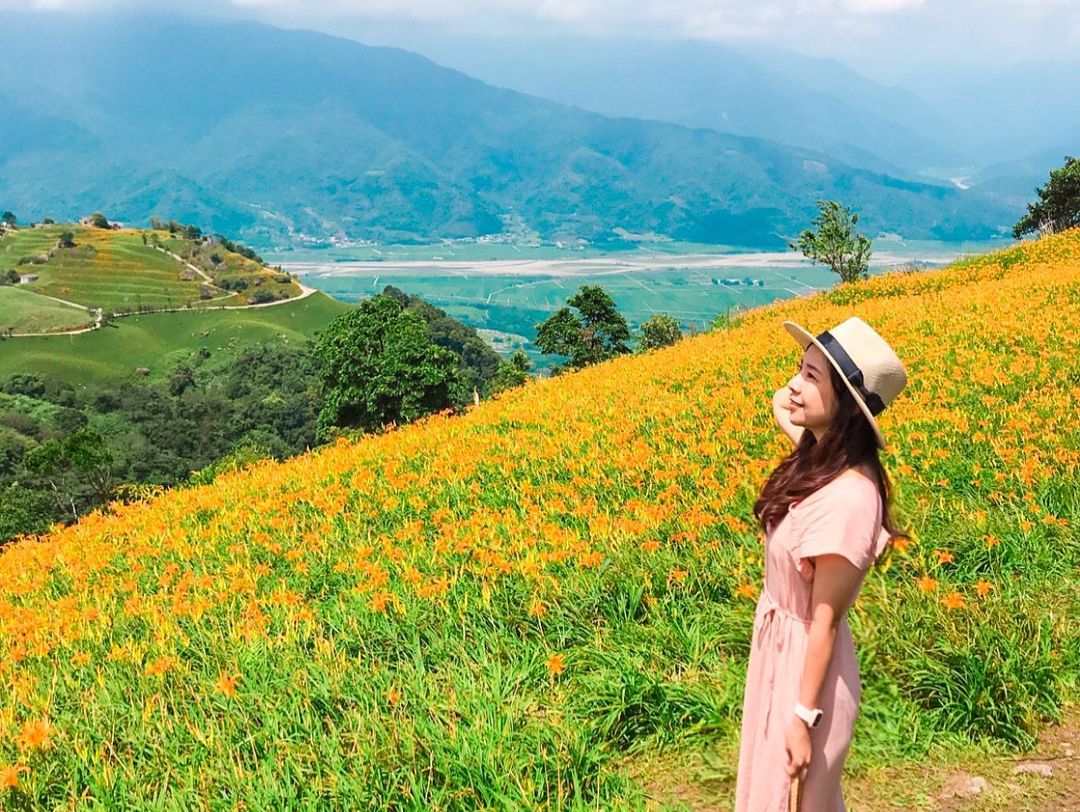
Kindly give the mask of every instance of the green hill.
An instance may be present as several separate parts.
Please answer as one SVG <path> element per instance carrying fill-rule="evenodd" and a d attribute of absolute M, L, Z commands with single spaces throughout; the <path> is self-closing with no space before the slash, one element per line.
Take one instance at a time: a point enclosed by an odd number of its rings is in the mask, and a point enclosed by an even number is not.
<path fill-rule="evenodd" d="M 263 341 L 278 340 L 301 345 L 336 316 L 352 307 L 318 292 L 301 300 L 274 306 L 233 311 L 207 310 L 143 314 L 119 319 L 109 326 L 86 334 L 12 339 L 0 342 L 0 378 L 13 374 L 30 372 L 81 385 L 133 377 L 137 368 L 147 368 L 151 378 L 166 374 L 179 362 L 188 359 L 205 349 L 220 363 L 244 347 Z"/>
<path fill-rule="evenodd" d="M 31 333 L 74 330 L 90 326 L 94 321 L 93 314 L 83 309 L 48 298 L 21 287 L 5 285 L 0 287 L 0 336 L 9 328 L 17 333 Z"/>
<path fill-rule="evenodd" d="M 61 332 L 88 322 L 64 309 L 63 303 L 102 310 L 108 317 L 163 310 L 242 306 L 299 297 L 302 289 L 291 275 L 266 267 L 259 260 L 239 254 L 217 238 L 188 236 L 164 230 L 97 228 L 74 224 L 48 224 L 6 232 L 0 238 L 0 271 L 13 270 L 30 280 L 17 285 L 19 292 L 43 295 L 36 308 L 27 297 L 9 294 L 0 299 L 0 331 L 31 332 Z M 67 244 L 61 244 L 64 234 L 70 235 Z"/>

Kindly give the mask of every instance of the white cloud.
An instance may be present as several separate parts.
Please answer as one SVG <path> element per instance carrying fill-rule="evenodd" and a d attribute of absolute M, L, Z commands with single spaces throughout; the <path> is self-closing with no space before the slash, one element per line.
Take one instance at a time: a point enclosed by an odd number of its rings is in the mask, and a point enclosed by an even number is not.
<path fill-rule="evenodd" d="M 314 0 L 43 0 L 0 0 L 0 9 L 64 11 L 89 11 L 148 8 L 179 13 L 260 19 L 269 23 L 358 37 L 378 36 L 391 43 L 396 35 L 404 41 L 421 28 L 431 35 L 475 34 L 501 36 L 572 33 L 604 36 L 762 41 L 848 61 L 873 63 L 889 74 L 888 65 L 915 67 L 926 61 L 969 60 L 997 65 L 1037 56 L 1074 58 L 1080 38 L 1080 2 L 1074 0 Z"/>
<path fill-rule="evenodd" d="M 850 11 L 862 14 L 886 14 L 915 9 L 924 5 L 924 0 L 845 0 L 844 7 Z"/>

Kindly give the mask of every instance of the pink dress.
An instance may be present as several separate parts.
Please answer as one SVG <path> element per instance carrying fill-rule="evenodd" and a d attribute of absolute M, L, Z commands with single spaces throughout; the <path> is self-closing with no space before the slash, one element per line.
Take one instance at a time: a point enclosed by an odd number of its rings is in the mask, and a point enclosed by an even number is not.
<path fill-rule="evenodd" d="M 868 568 L 881 553 L 889 537 L 882 525 L 882 504 L 875 483 L 847 471 L 794 505 L 767 535 L 765 545 L 765 583 L 756 608 L 745 691 L 736 792 L 735 812 L 787 812 L 791 780 L 786 770 L 785 732 L 798 701 L 811 615 L 814 566 L 811 556 L 839 552 L 861 570 L 860 590 Z M 839 624 L 833 655 L 817 699 L 825 714 L 818 727 L 810 730 L 812 752 L 802 790 L 802 812 L 845 812 L 840 780 L 859 708 L 861 693 L 858 662 L 846 614 Z"/>

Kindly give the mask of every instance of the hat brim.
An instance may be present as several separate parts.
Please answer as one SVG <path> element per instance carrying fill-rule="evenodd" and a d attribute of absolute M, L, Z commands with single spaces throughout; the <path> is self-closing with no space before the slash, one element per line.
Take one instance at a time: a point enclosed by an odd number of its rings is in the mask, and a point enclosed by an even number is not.
<path fill-rule="evenodd" d="M 886 444 L 881 431 L 875 418 L 864 401 L 862 396 L 845 375 L 839 364 L 814 336 L 798 324 L 790 321 L 784 321 L 783 325 L 785 329 L 800 346 L 805 350 L 810 343 L 818 347 L 836 370 L 853 396 L 857 404 L 868 420 L 875 434 L 878 446 L 882 450 L 886 450 Z"/>

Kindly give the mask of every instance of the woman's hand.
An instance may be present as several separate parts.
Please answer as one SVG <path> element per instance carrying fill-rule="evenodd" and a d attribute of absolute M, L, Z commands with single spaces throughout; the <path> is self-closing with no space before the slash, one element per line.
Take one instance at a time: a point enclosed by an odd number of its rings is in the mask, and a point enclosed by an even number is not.
<path fill-rule="evenodd" d="M 794 444 L 798 444 L 805 429 L 801 426 L 794 425 L 790 419 L 790 402 L 791 392 L 786 384 L 774 393 L 772 402 L 774 418 L 782 430 L 787 434 Z"/>
<path fill-rule="evenodd" d="M 811 744 L 810 731 L 806 723 L 797 717 L 793 717 L 788 726 L 785 736 L 785 744 L 787 756 L 787 771 L 789 776 L 798 777 L 800 781 L 804 779 L 811 759 Z"/>

